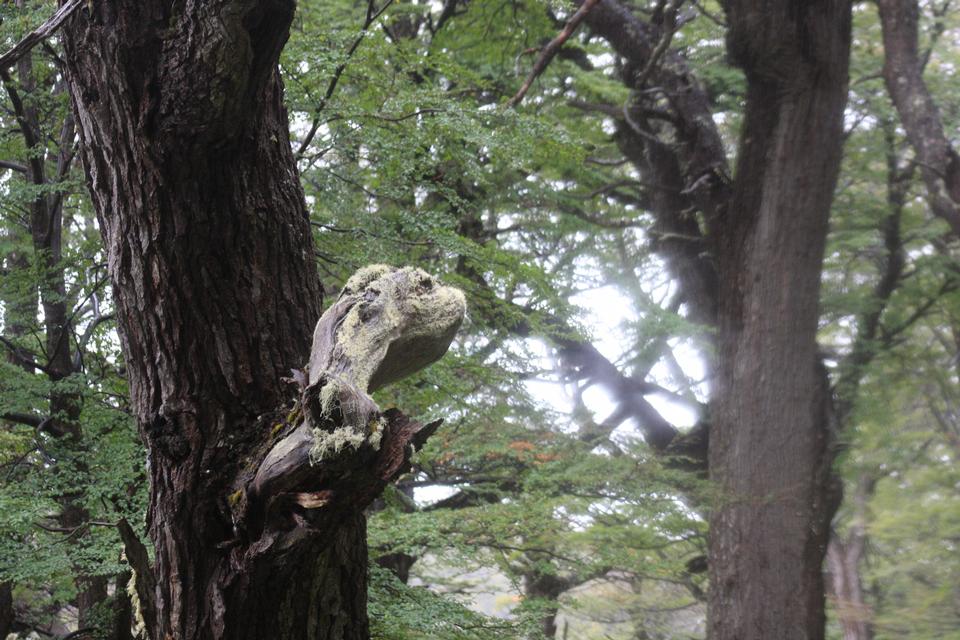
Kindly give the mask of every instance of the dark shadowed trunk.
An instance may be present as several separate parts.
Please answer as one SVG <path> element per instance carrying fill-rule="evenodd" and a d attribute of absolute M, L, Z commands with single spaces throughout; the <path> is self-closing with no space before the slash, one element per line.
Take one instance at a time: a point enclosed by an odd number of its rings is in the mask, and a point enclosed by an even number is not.
<path fill-rule="evenodd" d="M 839 495 L 830 473 L 829 424 L 832 405 L 825 372 L 817 366 L 815 338 L 821 264 L 829 211 L 839 166 L 849 50 L 850 6 L 840 2 L 725 3 L 731 28 L 728 43 L 733 61 L 745 70 L 748 83 L 747 107 L 735 181 L 731 187 L 723 150 L 711 118 L 709 102 L 680 55 L 666 50 L 659 64 L 652 63 L 659 43 L 668 41 L 670 20 L 659 26 L 641 21 L 627 8 L 609 0 L 594 7 L 584 20 L 625 58 L 624 83 L 635 91 L 628 106 L 610 114 L 619 121 L 618 142 L 646 180 L 665 187 L 652 190 L 650 206 L 662 237 L 655 246 L 675 276 L 693 319 L 718 325 L 717 382 L 709 427 L 710 469 L 722 495 L 712 517 L 710 635 L 715 639 L 822 638 L 824 631 L 824 586 L 821 572 L 831 520 Z M 644 101 L 661 93 L 668 98 L 672 126 L 645 117 Z M 717 277 L 705 250 L 712 250 L 719 272 Z"/>
<path fill-rule="evenodd" d="M 823 372 L 817 367 L 816 342 L 820 272 L 828 218 L 841 155 L 843 111 L 846 99 L 850 20 L 850 3 L 833 0 L 813 3 L 786 1 L 769 3 L 727 2 L 729 54 L 747 75 L 748 93 L 733 196 L 717 249 L 720 268 L 719 377 L 710 443 L 710 473 L 720 493 L 711 516 L 709 634 L 713 640 L 814 639 L 824 638 L 824 590 L 822 570 L 830 524 L 839 496 L 831 475 L 830 399 Z"/>
<path fill-rule="evenodd" d="M 547 603 L 541 622 L 541 628 L 546 638 L 555 638 L 557 633 L 557 616 L 560 607 L 559 598 L 566 591 L 576 586 L 577 582 L 568 577 L 562 577 L 554 574 L 550 574 L 534 569 L 525 573 L 523 577 L 524 597 L 539 599 Z"/>
<path fill-rule="evenodd" d="M 12 585 L 11 581 L 2 581 L 0 584 L 0 638 L 5 638 L 11 633 L 15 617 L 15 613 L 13 608 Z"/>
<path fill-rule="evenodd" d="M 110 615 L 112 623 L 107 636 L 110 640 L 135 640 L 132 631 L 134 624 L 133 604 L 127 589 L 132 575 L 128 570 L 117 574 L 115 581 L 115 593 L 111 602 L 112 608 Z"/>
<path fill-rule="evenodd" d="M 339 473 L 325 475 L 326 464 L 308 464 L 312 430 L 334 419 L 326 401 L 307 423 L 291 401 L 297 394 L 281 380 L 305 363 L 321 301 L 306 208 L 290 146 L 277 62 L 295 9 L 293 0 L 213 0 L 203 3 L 156 0 L 121 0 L 93 5 L 70 20 L 65 31 L 66 58 L 88 182 L 106 246 L 135 415 L 149 453 L 150 501 L 147 524 L 157 553 L 155 567 L 147 567 L 143 553 L 136 563 L 137 590 L 152 638 L 197 639 L 241 638 L 356 639 L 367 638 L 366 595 L 367 555 L 363 509 L 404 464 L 420 426 L 390 412 L 376 419 L 373 402 L 359 401 L 383 439 L 329 462 Z M 340 323 L 351 309 L 373 303 L 362 288 L 337 305 Z M 312 398 L 348 370 L 331 355 L 333 375 L 317 381 Z M 433 286 L 429 279 L 414 277 L 417 295 Z M 369 424 L 348 425 L 347 411 L 334 413 L 345 429 Z M 350 398 L 368 390 L 358 382 Z M 324 344 L 333 350 L 335 329 Z"/>

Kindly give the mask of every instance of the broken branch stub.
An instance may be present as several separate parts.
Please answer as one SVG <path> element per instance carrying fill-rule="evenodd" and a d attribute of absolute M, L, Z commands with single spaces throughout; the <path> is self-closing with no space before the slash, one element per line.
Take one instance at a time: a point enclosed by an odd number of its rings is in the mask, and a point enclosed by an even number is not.
<path fill-rule="evenodd" d="M 315 328 L 309 364 L 309 381 L 312 385 L 325 375 L 336 377 L 368 393 L 408 376 L 436 361 L 446 352 L 465 315 L 466 305 L 462 291 L 441 285 L 426 272 L 415 268 L 396 268 L 385 265 L 370 265 L 356 272 L 347 282 L 338 300 L 320 319 Z"/>
<path fill-rule="evenodd" d="M 372 265 L 361 269 L 348 280 L 338 300 L 322 315 L 315 328 L 309 364 L 309 380 L 300 397 L 300 423 L 272 446 L 259 465 L 249 489 L 253 530 L 261 532 L 272 523 L 283 528 L 295 522 L 319 521 L 324 513 L 333 516 L 342 509 L 363 509 L 388 484 L 407 468 L 412 450 L 420 448 L 440 422 L 424 425 L 411 421 L 396 409 L 382 413 L 368 393 L 417 372 L 440 358 L 447 350 L 467 311 L 464 296 L 459 290 L 441 285 L 421 269 Z M 305 520 L 302 514 L 274 513 L 289 509 L 291 504 L 312 514 Z"/>

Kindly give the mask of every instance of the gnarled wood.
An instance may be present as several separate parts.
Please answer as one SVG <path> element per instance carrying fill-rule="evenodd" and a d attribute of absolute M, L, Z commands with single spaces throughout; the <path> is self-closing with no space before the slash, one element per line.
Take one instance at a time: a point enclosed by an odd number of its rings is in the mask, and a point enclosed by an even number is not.
<path fill-rule="evenodd" d="M 384 414 L 380 447 L 347 448 L 319 464 L 278 462 L 276 455 L 263 465 L 275 443 L 304 425 L 292 408 L 298 400 L 309 410 L 312 396 L 300 398 L 283 379 L 304 363 L 321 302 L 307 211 L 292 152 L 277 63 L 295 8 L 294 0 L 112 0 L 73 13 L 63 27 L 65 60 L 87 178 L 105 244 L 135 416 L 149 454 L 150 500 L 147 526 L 155 547 L 152 638 L 181 640 L 238 638 L 359 639 L 368 636 L 365 603 L 367 557 L 362 508 L 402 469 L 411 448 L 431 431 L 395 413 Z M 416 344 L 416 325 L 407 325 L 389 344 Z M 411 369 L 385 370 L 371 366 L 381 385 Z M 322 427 L 335 432 L 343 415 L 330 412 Z M 255 478 L 263 466 L 259 492 Z"/>

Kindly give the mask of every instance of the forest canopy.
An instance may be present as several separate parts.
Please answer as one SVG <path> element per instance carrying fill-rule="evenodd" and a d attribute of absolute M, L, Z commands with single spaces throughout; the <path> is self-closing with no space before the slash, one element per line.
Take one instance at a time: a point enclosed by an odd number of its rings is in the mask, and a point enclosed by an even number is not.
<path fill-rule="evenodd" d="M 0 71 L 0 638 L 251 638 L 270 626 L 246 597 L 278 615 L 277 638 L 732 638 L 743 621 L 719 615 L 723 601 L 757 609 L 750 558 L 774 558 L 809 610 L 803 638 L 960 639 L 960 145 L 960 13 L 952 0 L 824 1 L 791 32 L 738 1 L 348 0 L 212 1 L 209 16 L 189 3 L 19 0 L 0 4 L 0 49 L 7 51 L 60 10 L 66 19 Z M 445 356 L 415 358 L 402 381 L 379 388 L 342 346 L 325 355 L 343 370 L 306 371 L 315 322 L 327 310 L 334 345 L 352 304 L 364 323 L 383 300 L 387 284 L 426 299 L 459 288 L 467 311 Z M 317 448 L 294 479 L 266 477 L 276 444 L 344 427 L 360 415 L 354 458 L 318 462 Z M 802 508 L 775 505 L 794 473 L 811 483 Z M 809 536 L 777 549 L 774 525 Z M 396 357 L 406 324 L 376 356 Z M 805 3 L 778 2 L 788 21 Z M 734 551 L 720 532 L 744 535 Z"/>

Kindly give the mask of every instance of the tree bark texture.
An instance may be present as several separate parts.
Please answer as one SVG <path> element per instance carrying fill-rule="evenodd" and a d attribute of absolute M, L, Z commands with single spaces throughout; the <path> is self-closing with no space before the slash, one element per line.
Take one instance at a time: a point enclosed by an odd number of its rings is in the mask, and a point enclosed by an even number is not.
<path fill-rule="evenodd" d="M 952 147 L 944 131 L 939 111 L 923 79 L 923 65 L 918 45 L 919 5 L 916 0 L 878 0 L 884 47 L 884 80 L 901 122 L 916 156 L 927 191 L 927 199 L 933 213 L 948 223 L 954 235 L 960 238 L 960 156 Z"/>
<path fill-rule="evenodd" d="M 724 3 L 729 22 L 728 51 L 747 76 L 747 102 L 732 200 L 723 222 L 718 250 L 720 279 L 718 387 L 710 439 L 709 468 L 719 494 L 710 519 L 710 583 L 708 633 L 713 640 L 814 639 L 824 638 L 824 591 L 822 566 L 839 491 L 831 473 L 830 396 L 817 362 L 816 343 L 820 273 L 828 219 L 841 156 L 843 112 L 846 100 L 850 33 L 850 4 L 842 1 L 799 2 L 795 0 L 758 4 L 738 1 Z"/>
<path fill-rule="evenodd" d="M 367 549 L 362 509 L 403 469 L 421 426 L 396 413 L 380 416 L 362 388 L 348 389 L 383 427 L 379 450 L 367 445 L 315 466 L 307 459 L 311 433 L 295 391 L 282 379 L 305 363 L 321 299 L 306 208 L 291 148 L 277 64 L 295 8 L 293 0 L 122 0 L 94 4 L 74 16 L 65 26 L 66 61 L 87 178 L 106 247 L 135 415 L 149 455 L 150 496 L 148 527 L 156 552 L 156 566 L 137 571 L 136 594 L 148 613 L 150 638 L 175 640 L 237 638 L 358 639 L 367 637 L 366 600 Z M 339 320 L 377 295 L 365 290 L 339 307 Z M 292 451 L 297 455 L 279 464 L 280 451 Z M 312 387 L 314 405 L 324 382 Z"/>

